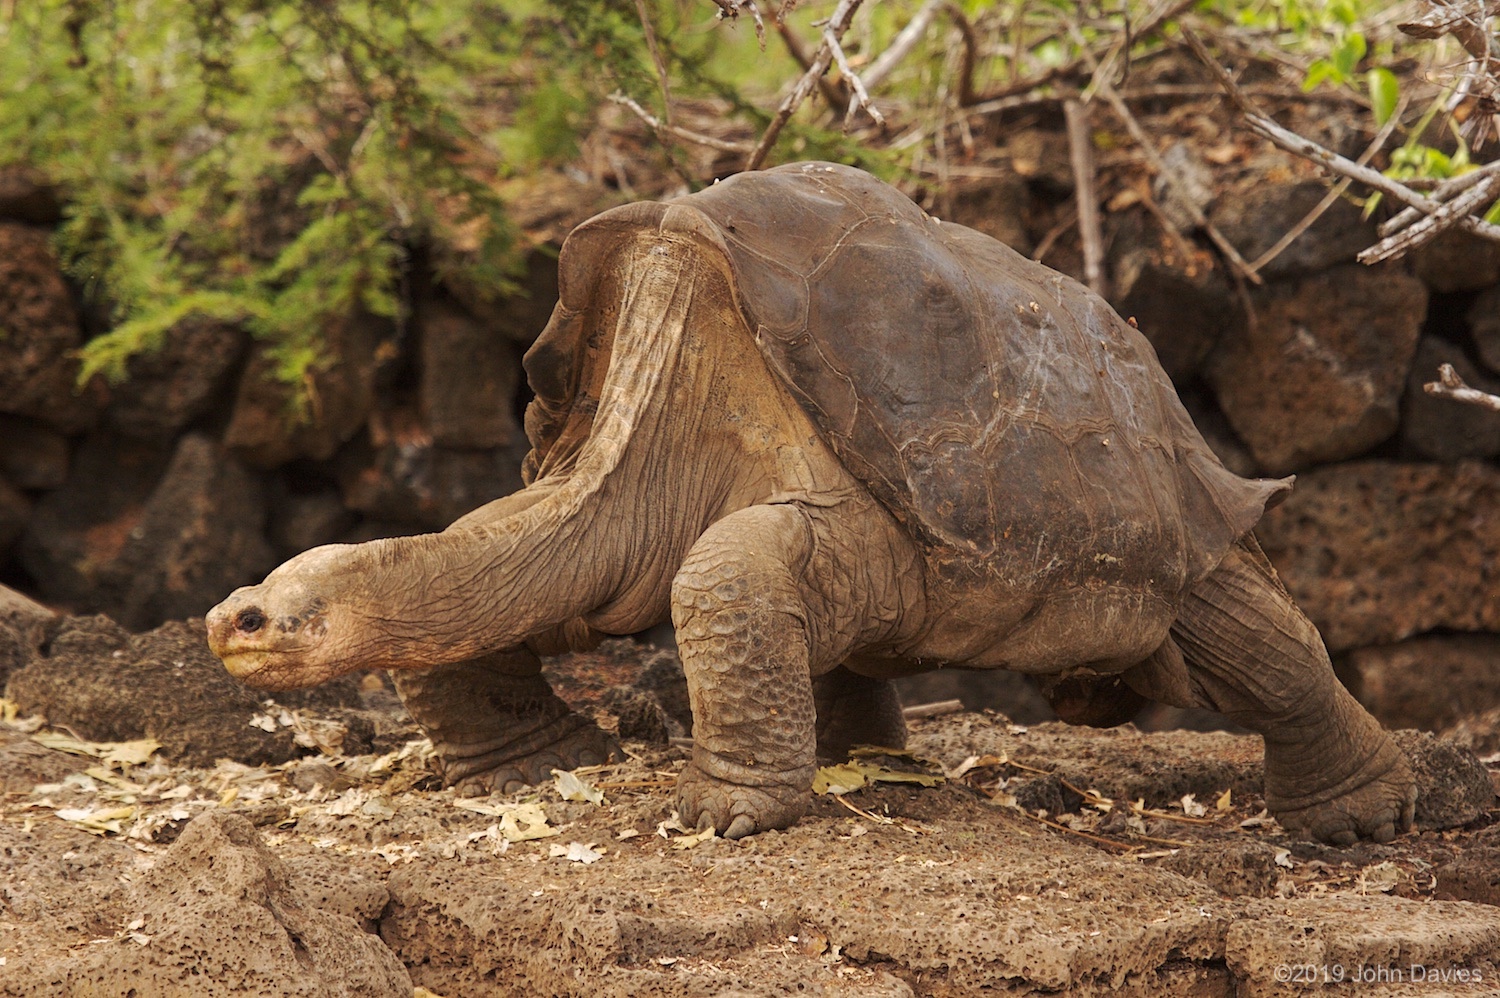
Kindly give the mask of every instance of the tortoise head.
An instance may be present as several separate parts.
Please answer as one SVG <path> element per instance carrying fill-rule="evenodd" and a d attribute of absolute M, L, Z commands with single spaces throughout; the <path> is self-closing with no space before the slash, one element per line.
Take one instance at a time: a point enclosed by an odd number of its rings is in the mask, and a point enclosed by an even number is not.
<path fill-rule="evenodd" d="M 207 614 L 208 645 L 232 675 L 249 686 L 269 690 L 297 689 L 325 682 L 361 666 L 352 653 L 350 635 L 358 633 L 354 612 L 335 595 L 344 587 L 329 584 L 349 572 L 350 545 L 330 545 L 302 553 L 271 573 L 260 585 L 239 588 Z"/>

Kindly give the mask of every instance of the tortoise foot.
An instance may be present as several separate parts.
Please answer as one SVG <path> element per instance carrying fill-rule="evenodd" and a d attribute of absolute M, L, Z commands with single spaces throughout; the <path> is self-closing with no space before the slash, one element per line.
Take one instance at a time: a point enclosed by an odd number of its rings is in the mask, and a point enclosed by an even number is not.
<path fill-rule="evenodd" d="M 460 796 L 477 797 L 497 792 L 508 793 L 550 780 L 553 769 L 565 770 L 623 760 L 624 756 L 616 740 L 588 719 L 571 712 L 551 724 L 548 733 L 556 736 L 540 743 L 535 736 L 526 740 L 528 744 L 520 751 L 514 743 L 477 754 L 465 752 L 463 747 L 435 745 L 444 783 L 455 788 Z"/>
<path fill-rule="evenodd" d="M 1385 844 L 1412 827 L 1417 788 L 1412 773 L 1406 762 L 1392 746 L 1392 753 L 1379 753 L 1362 772 L 1342 782 L 1337 795 L 1307 804 L 1280 791 L 1268 765 L 1267 798 L 1269 809 L 1288 832 L 1301 838 L 1347 847 L 1362 838 Z"/>
<path fill-rule="evenodd" d="M 679 775 L 677 789 L 679 818 L 685 826 L 703 830 L 711 826 L 725 838 L 737 839 L 763 831 L 789 827 L 806 812 L 812 774 L 811 769 L 785 774 L 755 773 L 753 784 L 738 782 L 711 774 L 708 769 L 724 769 L 725 765 L 703 764 L 697 756 Z"/>

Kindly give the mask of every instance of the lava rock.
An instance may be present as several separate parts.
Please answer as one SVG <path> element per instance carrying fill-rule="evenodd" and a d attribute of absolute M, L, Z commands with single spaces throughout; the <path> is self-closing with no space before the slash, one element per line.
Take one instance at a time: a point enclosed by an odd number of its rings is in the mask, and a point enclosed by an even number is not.
<path fill-rule="evenodd" d="M 315 366 L 311 374 L 309 410 L 299 418 L 292 404 L 292 389 L 276 377 L 274 360 L 266 348 L 255 349 L 240 379 L 236 398 L 224 441 L 253 468 L 273 468 L 296 458 L 328 459 L 361 428 L 373 405 L 379 362 L 379 347 L 390 331 L 388 322 L 362 314 L 332 319 L 323 328 L 326 354 L 338 360 L 335 364 Z"/>
<path fill-rule="evenodd" d="M 421 410 L 435 446 L 472 450 L 510 446 L 521 435 L 516 413 L 517 392 L 520 380 L 520 358 L 515 346 L 449 299 L 430 297 L 415 305 L 413 320 L 421 343 Z"/>
<path fill-rule="evenodd" d="M 66 436 L 33 420 L 0 414 L 0 475 L 16 487 L 31 490 L 49 490 L 61 487 L 67 479 L 69 466 L 69 444 Z"/>
<path fill-rule="evenodd" d="M 281 763 L 308 752 L 308 746 L 298 744 L 295 728 L 273 722 L 271 732 L 250 723 L 253 717 L 266 714 L 263 696 L 238 684 L 208 650 L 203 621 L 173 621 L 145 634 L 132 635 L 104 616 L 60 618 L 52 624 L 43 646 L 10 679 L 6 692 L 24 714 L 43 714 L 53 726 L 65 726 L 84 738 L 103 742 L 155 738 L 166 757 L 188 765 L 211 766 L 222 757 L 252 765 Z M 348 677 L 307 690 L 278 693 L 274 702 L 282 707 L 326 711 L 360 707 L 358 680 Z"/>
<path fill-rule="evenodd" d="M 1467 458 L 1485 458 L 1500 455 L 1500 419 L 1491 410 L 1426 393 L 1422 385 L 1437 380 L 1439 364 L 1450 364 L 1469 387 L 1492 393 L 1500 391 L 1500 378 L 1486 374 L 1469 361 L 1461 347 L 1432 337 L 1425 337 L 1419 344 L 1403 398 L 1400 436 L 1404 449 L 1417 457 L 1449 462 Z"/>
<path fill-rule="evenodd" d="M 14 165 L 0 168 L 0 220 L 19 222 L 37 226 L 53 226 L 62 219 L 61 203 L 56 188 L 47 182 L 40 172 L 30 167 Z"/>
<path fill-rule="evenodd" d="M 243 354 L 247 337 L 241 329 L 211 321 L 192 317 L 169 330 L 161 348 L 131 357 L 127 363 L 127 378 L 110 389 L 111 400 L 105 414 L 106 420 L 124 435 L 148 439 L 166 439 L 183 430 L 217 405 L 227 389 L 229 377 Z"/>
<path fill-rule="evenodd" d="M 8 984 L 31 996 L 146 994 L 171 998 L 223 993 L 334 998 L 408 998 L 414 990 L 406 968 L 381 939 L 346 914 L 320 906 L 286 864 L 270 852 L 246 817 L 214 809 L 190 821 L 166 852 L 129 889 L 128 910 L 135 914 L 130 934 L 101 946 L 89 946 L 43 970 L 25 968 Z"/>
<path fill-rule="evenodd" d="M 1122 315 L 1132 320 L 1151 343 L 1168 375 L 1178 384 L 1188 384 L 1221 337 L 1242 335 L 1243 318 L 1229 284 L 1206 253 L 1193 260 L 1183 260 L 1174 241 L 1156 227 L 1135 219 L 1123 226 L 1111 245 L 1110 264 L 1112 278 L 1111 305 Z"/>
<path fill-rule="evenodd" d="M 1421 830 L 1441 830 L 1458 827 L 1473 821 L 1495 805 L 1496 792 L 1486 768 L 1472 752 L 1447 740 L 1437 738 L 1432 733 L 1404 729 L 1392 732 L 1392 736 L 1407 758 L 1419 789 L 1415 815 L 1415 825 Z"/>
<path fill-rule="evenodd" d="M 1300 606 L 1318 627 L 1331 652 L 1391 643 L 1440 627 L 1466 631 L 1500 631 L 1500 601 L 1475 596 L 1494 591 L 1494 565 L 1500 562 L 1500 470 L 1477 462 L 1441 465 L 1370 460 L 1315 469 L 1299 477 L 1295 488 L 1285 502 L 1267 511 L 1255 533 Z"/>
<path fill-rule="evenodd" d="M 1479 295 L 1466 315 L 1478 360 L 1491 372 L 1500 374 L 1500 285 Z"/>
<path fill-rule="evenodd" d="M 6 332 L 0 339 L 0 412 L 32 417 L 70 433 L 86 428 L 95 417 L 100 395 L 95 382 L 80 392 L 77 383 L 80 368 L 76 353 L 83 341 L 83 332 L 46 231 L 10 222 L 0 222 L 0 329 Z"/>
<path fill-rule="evenodd" d="M 1209 219 L 1246 260 L 1256 260 L 1299 223 L 1327 195 L 1327 185 L 1318 179 L 1289 184 L 1267 183 L 1263 174 L 1252 174 L 1243 188 L 1222 193 L 1210 210 Z M 1375 223 L 1362 217 L 1361 209 L 1348 200 L 1338 199 L 1303 233 L 1260 271 L 1266 279 L 1303 275 L 1354 262 L 1355 255 L 1378 240 Z"/>
<path fill-rule="evenodd" d="M 1400 643 L 1359 649 L 1350 653 L 1349 661 L 1360 673 L 1360 702 L 1387 728 L 1408 727 L 1441 732 L 1468 716 L 1500 707 L 1500 634 L 1451 635 L 1420 636 Z"/>
<path fill-rule="evenodd" d="M 38 501 L 20 545 L 20 563 L 33 578 L 43 598 L 86 613 L 118 605 L 118 574 L 112 572 L 131 533 L 139 524 L 146 503 L 170 461 L 170 453 L 163 446 L 127 440 L 105 431 L 86 436 L 75 453 L 67 482 Z"/>
<path fill-rule="evenodd" d="M 1304 279 L 1272 285 L 1256 296 L 1256 318 L 1242 335 L 1223 338 L 1204 370 L 1229 421 L 1263 467 L 1272 474 L 1285 474 L 1317 463 L 1355 457 L 1392 435 L 1398 424 L 1399 405 L 1425 313 L 1427 294 L 1421 283 L 1395 269 L 1340 266 Z"/>
<path fill-rule="evenodd" d="M 1416 275 L 1434 292 L 1445 293 L 1480 290 L 1500 283 L 1500 243 L 1451 228 L 1417 249 L 1411 255 Z"/>

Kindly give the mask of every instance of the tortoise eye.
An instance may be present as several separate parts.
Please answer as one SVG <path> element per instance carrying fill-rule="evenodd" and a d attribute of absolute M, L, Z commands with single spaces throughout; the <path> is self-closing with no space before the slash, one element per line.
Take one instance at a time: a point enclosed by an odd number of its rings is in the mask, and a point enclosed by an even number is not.
<path fill-rule="evenodd" d="M 266 623 L 266 617 L 260 610 L 252 608 L 241 611 L 234 619 L 234 625 L 237 630 L 243 633 L 255 633 L 264 627 Z"/>

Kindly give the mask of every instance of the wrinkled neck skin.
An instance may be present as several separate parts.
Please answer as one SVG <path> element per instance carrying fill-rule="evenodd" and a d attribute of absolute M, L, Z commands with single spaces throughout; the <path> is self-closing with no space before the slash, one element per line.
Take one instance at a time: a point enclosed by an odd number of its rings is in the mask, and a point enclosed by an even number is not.
<path fill-rule="evenodd" d="M 810 444 L 807 419 L 770 374 L 735 308 L 725 274 L 687 238 L 650 234 L 626 243 L 593 296 L 599 334 L 615 342 L 592 353 L 594 371 L 585 366 L 571 416 L 531 486 L 470 513 L 441 533 L 313 549 L 279 567 L 259 586 L 239 590 L 209 614 L 210 644 L 236 677 L 261 688 L 305 687 L 357 669 L 432 667 L 518 644 L 577 618 L 605 633 L 633 633 L 668 617 L 671 581 L 694 541 L 713 521 L 735 509 L 771 498 L 798 499 L 827 487 L 801 446 L 786 446 L 790 432 Z"/>

